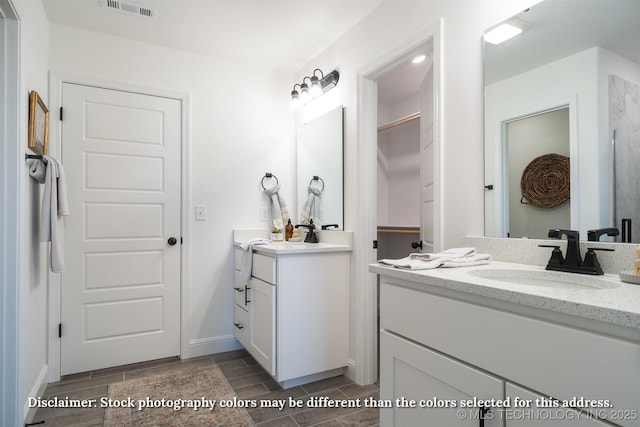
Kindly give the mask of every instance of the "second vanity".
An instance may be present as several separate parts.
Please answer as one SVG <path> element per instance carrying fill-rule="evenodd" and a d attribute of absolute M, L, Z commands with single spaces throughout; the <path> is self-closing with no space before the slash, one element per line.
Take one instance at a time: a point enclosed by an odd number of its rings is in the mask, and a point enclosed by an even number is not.
<path fill-rule="evenodd" d="M 543 267 L 492 261 L 489 265 L 417 271 L 400 270 L 375 264 L 370 266 L 370 271 L 379 275 L 380 307 L 380 375 L 381 399 L 393 401 L 393 407 L 381 410 L 380 425 L 391 426 L 429 425 L 434 426 L 640 426 L 640 286 L 622 283 L 616 275 L 593 276 L 547 272 Z M 398 399 L 416 402 L 416 407 L 400 407 Z"/>
<path fill-rule="evenodd" d="M 249 236 L 235 231 L 235 314 L 234 325 L 236 338 L 256 360 L 284 389 L 313 381 L 343 374 L 348 359 L 349 289 L 350 232 L 345 240 L 339 240 L 335 243 L 282 242 L 253 246 L 253 262 L 251 278 L 245 283 L 240 274 L 243 252 L 238 245 Z M 345 232 L 326 232 L 338 236 Z"/>

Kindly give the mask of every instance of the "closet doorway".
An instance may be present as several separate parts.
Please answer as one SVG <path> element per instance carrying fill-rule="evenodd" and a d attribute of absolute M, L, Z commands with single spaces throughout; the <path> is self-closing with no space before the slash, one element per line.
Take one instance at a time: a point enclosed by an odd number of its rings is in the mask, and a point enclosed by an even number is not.
<path fill-rule="evenodd" d="M 433 249 L 432 215 L 433 207 L 433 175 L 428 165 L 433 163 L 432 132 L 433 116 L 429 107 L 433 101 L 432 90 L 433 72 L 432 47 L 428 45 L 420 51 L 400 62 L 377 79 L 378 110 L 377 146 L 377 259 L 395 259 L 404 257 L 413 252 L 429 251 Z M 423 201 L 423 191 L 432 195 Z"/>
<path fill-rule="evenodd" d="M 358 86 L 357 148 L 358 152 L 356 212 L 357 220 L 354 224 L 354 234 L 357 248 L 354 252 L 355 285 L 352 330 L 357 332 L 357 342 L 354 350 L 355 370 L 354 377 L 358 383 L 367 384 L 377 381 L 377 346 L 378 342 L 377 303 L 377 277 L 369 272 L 369 264 L 379 259 L 376 247 L 378 221 L 377 216 L 377 144 L 379 123 L 378 106 L 378 88 L 380 79 L 421 53 L 431 59 L 431 65 L 420 87 L 421 99 L 420 140 L 420 193 L 418 197 L 421 203 L 420 216 L 421 239 L 423 243 L 422 252 L 437 251 L 442 247 L 440 188 L 439 174 L 441 167 L 440 131 L 441 127 L 442 21 L 439 20 L 403 43 L 389 51 L 359 71 Z"/>

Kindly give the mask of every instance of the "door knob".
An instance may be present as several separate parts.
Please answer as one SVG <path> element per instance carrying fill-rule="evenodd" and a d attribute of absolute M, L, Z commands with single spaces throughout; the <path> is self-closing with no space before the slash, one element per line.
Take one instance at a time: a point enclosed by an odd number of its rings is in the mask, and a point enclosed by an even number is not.
<path fill-rule="evenodd" d="M 170 237 L 167 242 L 170 246 L 173 246 L 177 243 L 177 239 L 174 237 Z"/>
<path fill-rule="evenodd" d="M 417 242 L 415 242 L 415 241 L 411 243 L 411 247 L 414 249 L 420 248 L 421 250 L 422 248 L 422 242 L 421 240 Z"/>

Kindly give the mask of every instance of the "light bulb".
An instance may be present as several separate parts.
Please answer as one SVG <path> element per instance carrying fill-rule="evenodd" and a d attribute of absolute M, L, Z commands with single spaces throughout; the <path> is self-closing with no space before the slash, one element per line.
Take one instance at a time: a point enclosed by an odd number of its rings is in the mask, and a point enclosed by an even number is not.
<path fill-rule="evenodd" d="M 301 103 L 298 91 L 296 90 L 294 85 L 294 90 L 292 90 L 291 95 L 291 109 L 294 110 L 300 107 Z"/>
<path fill-rule="evenodd" d="M 319 96 L 323 94 L 322 87 L 318 78 L 315 75 L 311 77 L 311 83 L 310 94 L 313 98 L 317 98 Z"/>
<path fill-rule="evenodd" d="M 306 83 L 302 83 L 301 86 L 300 100 L 305 104 L 311 100 L 312 98 L 309 92 L 309 89 Z"/>

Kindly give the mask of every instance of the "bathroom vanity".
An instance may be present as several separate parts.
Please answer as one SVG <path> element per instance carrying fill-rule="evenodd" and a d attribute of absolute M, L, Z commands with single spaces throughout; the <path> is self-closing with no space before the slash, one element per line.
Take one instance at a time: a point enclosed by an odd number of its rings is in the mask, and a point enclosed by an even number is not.
<path fill-rule="evenodd" d="M 235 255 L 235 337 L 268 373 L 284 388 L 342 374 L 347 364 L 349 347 L 348 338 L 349 312 L 349 265 L 351 244 L 285 242 L 254 246 L 251 279 L 244 281 L 240 273 L 243 252 L 236 240 Z"/>
<path fill-rule="evenodd" d="M 622 283 L 616 275 L 593 276 L 545 271 L 543 267 L 500 262 L 483 266 L 415 271 L 396 269 L 375 264 L 370 266 L 370 271 L 379 275 L 380 307 L 380 381 L 381 399 L 393 401 L 393 407 L 381 410 L 380 425 L 391 426 L 433 425 L 478 426 L 640 426 L 640 286 Z M 416 407 L 400 407 L 397 400 L 403 398 L 416 403 Z"/>

